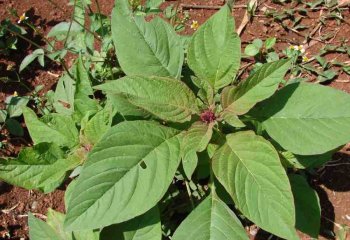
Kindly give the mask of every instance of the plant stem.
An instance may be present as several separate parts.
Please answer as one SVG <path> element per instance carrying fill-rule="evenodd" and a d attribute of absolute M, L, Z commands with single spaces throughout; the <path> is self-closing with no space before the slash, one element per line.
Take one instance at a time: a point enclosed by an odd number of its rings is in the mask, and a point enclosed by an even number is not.
<path fill-rule="evenodd" d="M 73 11 L 73 15 L 72 13 L 71 19 L 68 30 L 64 43 L 64 47 L 66 47 L 66 46 L 68 39 L 71 29 L 74 19 L 74 17 L 76 6 L 76 1 L 78 0 L 74 0 Z"/>
<path fill-rule="evenodd" d="M 6 27 L 5 28 L 5 29 L 12 33 L 20 38 L 21 38 L 31 44 L 38 48 L 43 49 L 44 53 L 46 56 L 47 57 L 52 60 L 52 59 L 47 56 L 48 55 L 54 52 L 51 52 L 41 46 L 28 38 Z M 66 71 L 71 78 L 74 79 L 74 78 L 70 73 L 68 70 L 68 68 L 64 60 L 65 59 L 60 58 L 59 61 L 62 66 Z M 43 38 L 45 41 L 46 43 L 48 40 L 44 38 Z"/>
<path fill-rule="evenodd" d="M 101 42 L 101 37 L 99 35 L 94 32 L 93 32 L 89 29 L 83 25 L 78 21 L 73 18 L 73 21 L 82 27 L 88 32 L 93 35 L 95 39 Z M 56 3 L 51 0 L 46 0 L 48 1 L 58 9 L 63 12 L 65 13 L 66 11 Z"/>
<path fill-rule="evenodd" d="M 187 180 L 185 180 L 186 189 L 190 200 L 192 209 L 196 208 L 195 207 L 191 192 L 189 185 Z"/>
<path fill-rule="evenodd" d="M 95 1 L 97 8 L 99 16 L 98 16 L 100 21 L 101 29 L 102 36 L 104 36 L 103 22 L 102 21 L 101 12 L 98 0 L 95 0 Z"/>

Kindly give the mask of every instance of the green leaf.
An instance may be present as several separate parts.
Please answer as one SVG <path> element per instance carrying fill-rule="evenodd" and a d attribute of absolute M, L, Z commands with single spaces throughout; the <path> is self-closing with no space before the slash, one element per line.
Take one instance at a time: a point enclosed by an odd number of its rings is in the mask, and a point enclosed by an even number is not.
<path fill-rule="evenodd" d="M 72 115 L 74 112 L 74 99 L 75 91 L 76 89 L 74 80 L 66 73 L 59 80 L 56 87 L 54 95 L 54 103 L 53 105 L 57 113 L 68 115 Z"/>
<path fill-rule="evenodd" d="M 28 222 L 30 239 L 33 240 L 49 240 L 47 239 L 54 240 L 99 240 L 99 231 L 93 230 L 84 231 L 72 232 L 65 231 L 63 227 L 63 223 L 65 219 L 65 215 L 59 212 L 49 209 L 47 215 L 47 221 L 45 222 L 34 217 L 33 214 L 29 213 L 29 217 Z"/>
<path fill-rule="evenodd" d="M 29 131 L 29 133 L 34 143 L 36 144 L 44 142 L 52 142 L 57 144 L 60 146 L 66 146 L 71 148 L 78 144 L 78 131 L 72 118 L 68 116 L 56 114 L 45 115 L 42 119 L 38 119 L 35 113 L 29 108 L 26 107 L 22 109 L 26 125 Z"/>
<path fill-rule="evenodd" d="M 9 115 L 9 117 L 13 118 L 14 117 L 18 117 L 22 115 L 22 107 L 26 106 L 29 101 L 29 98 L 27 97 L 11 97 L 6 108 Z"/>
<path fill-rule="evenodd" d="M 273 48 L 276 42 L 276 38 L 274 37 L 272 37 L 265 40 L 265 49 L 268 50 Z"/>
<path fill-rule="evenodd" d="M 174 79 L 158 77 L 127 76 L 117 80 L 108 82 L 104 84 L 100 85 L 94 88 L 107 92 L 107 94 L 118 94 L 123 96 L 130 104 L 151 114 L 161 119 L 176 122 L 184 122 L 190 120 L 192 114 L 197 112 L 196 99 L 194 95 L 188 87 L 181 81 Z"/>
<path fill-rule="evenodd" d="M 224 6 L 200 27 L 193 36 L 188 49 L 188 63 L 190 67 L 199 78 L 199 79 L 208 83 L 213 88 L 217 90 L 231 83 L 238 71 L 240 66 L 241 50 L 240 39 L 234 30 L 235 26 L 234 19 L 232 18 L 230 9 L 228 6 Z"/>
<path fill-rule="evenodd" d="M 282 157 L 281 161 L 285 167 L 295 168 L 300 169 L 308 169 L 313 168 L 320 167 L 332 159 L 332 155 L 336 152 L 333 150 L 322 154 L 314 155 L 297 155 L 292 153 L 288 151 L 284 152 L 281 153 Z"/>
<path fill-rule="evenodd" d="M 330 70 L 326 70 L 328 71 L 321 72 L 317 79 L 319 82 L 323 82 L 331 80 L 335 78 L 338 74 L 336 71 Z"/>
<path fill-rule="evenodd" d="M 38 219 L 31 213 L 28 214 L 29 235 L 30 239 L 33 240 L 49 240 L 47 239 L 54 240 L 63 240 L 58 236 L 57 236 L 54 230 L 48 225 L 43 221 Z"/>
<path fill-rule="evenodd" d="M 261 49 L 263 47 L 263 43 L 261 39 L 257 38 L 259 39 L 254 39 L 252 43 L 254 45 L 258 48 Z"/>
<path fill-rule="evenodd" d="M 244 51 L 245 54 L 249 56 L 256 56 L 260 51 L 260 47 L 259 49 L 256 45 L 252 44 L 248 44 L 250 45 L 247 45 Z"/>
<path fill-rule="evenodd" d="M 76 93 L 82 94 L 86 96 L 90 96 L 93 95 L 93 90 L 91 86 L 90 76 L 83 63 L 81 57 L 79 57 L 77 62 L 76 69 L 76 89 L 77 87 Z"/>
<path fill-rule="evenodd" d="M 109 108 L 105 108 L 98 112 L 90 119 L 87 122 L 81 129 L 81 141 L 90 144 L 95 145 L 108 130 L 111 126 L 112 122 L 112 110 Z"/>
<path fill-rule="evenodd" d="M 267 52 L 266 60 L 268 63 L 278 61 L 279 59 L 279 55 L 275 52 L 269 52 L 268 54 Z"/>
<path fill-rule="evenodd" d="M 213 132 L 213 124 L 206 124 L 202 122 L 195 122 L 184 134 L 182 145 L 182 162 L 185 174 L 190 179 L 197 165 L 198 161 L 196 152 L 201 152 L 205 150 L 212 136 Z"/>
<path fill-rule="evenodd" d="M 237 207 L 246 217 L 265 230 L 283 238 L 290 239 L 297 239 L 294 227 L 295 221 L 295 212 L 292 193 L 287 176 L 280 162 L 277 152 L 271 144 L 263 138 L 254 134 L 251 130 L 227 135 L 227 142 L 217 150 L 213 157 L 212 167 L 215 175 L 233 199 Z"/>
<path fill-rule="evenodd" d="M 127 98 L 126 98 L 122 95 L 119 94 L 107 93 L 107 103 L 108 103 L 113 106 L 113 107 L 118 113 L 122 115 L 124 119 L 134 119 L 138 117 L 142 117 L 143 119 L 147 119 L 152 115 L 141 108 L 138 107 L 129 102 Z"/>
<path fill-rule="evenodd" d="M 158 209 L 159 208 L 155 207 L 148 211 L 144 214 L 126 222 L 119 224 L 112 225 L 107 227 L 102 230 L 100 238 L 102 240 L 120 239 L 121 240 L 162 240 L 162 232 L 160 218 L 160 214 Z"/>
<path fill-rule="evenodd" d="M 66 158 L 56 162 L 52 164 L 52 166 L 42 171 L 41 175 L 40 182 L 44 182 L 40 185 L 40 190 L 42 189 L 43 192 L 47 192 L 46 191 L 47 186 L 55 185 L 62 182 L 62 178 L 64 180 L 67 174 L 67 171 L 69 171 L 73 169 L 79 165 L 82 161 L 82 159 L 78 153 L 74 152 L 73 152 Z"/>
<path fill-rule="evenodd" d="M 93 90 L 91 86 L 91 84 L 90 77 L 88 72 L 83 64 L 81 57 L 78 60 L 76 68 L 76 87 L 74 97 L 74 108 L 76 116 L 80 119 L 88 112 L 97 112 L 99 108 L 98 102 L 94 99 L 91 99 L 90 96 L 93 96 Z"/>
<path fill-rule="evenodd" d="M 41 143 L 30 148 L 26 148 L 21 151 L 17 159 L 10 159 L 0 163 L 0 178 L 9 183 L 28 189 L 38 189 L 46 193 L 52 191 L 61 184 L 65 177 L 66 171 L 77 165 L 77 161 L 73 159 L 66 159 L 63 151 L 56 145 L 52 143 Z"/>
<path fill-rule="evenodd" d="M 321 209 L 319 199 L 316 191 L 310 187 L 305 178 L 300 175 L 292 174 L 289 177 L 294 197 L 295 204 L 296 210 L 296 228 L 314 238 L 317 238 L 320 230 L 321 213 Z"/>
<path fill-rule="evenodd" d="M 77 178 L 74 178 L 69 184 L 66 189 L 64 197 L 65 209 L 69 208 L 67 207 L 69 201 L 70 203 L 70 200 L 77 182 Z M 81 167 L 80 165 L 79 167 Z"/>
<path fill-rule="evenodd" d="M 226 122 L 230 125 L 237 128 L 245 127 L 246 126 L 238 117 L 238 116 L 233 113 L 229 112 L 223 112 L 222 115 L 223 120 Z"/>
<path fill-rule="evenodd" d="M 43 49 L 37 49 L 30 54 L 26 56 L 23 60 L 20 65 L 19 72 L 20 72 L 24 69 L 37 58 L 38 58 L 41 65 L 43 65 L 43 60 L 40 60 L 40 57 L 43 57 L 44 55 L 45 54 Z"/>
<path fill-rule="evenodd" d="M 68 229 L 92 229 L 126 221 L 144 213 L 153 207 L 163 196 L 171 182 L 180 162 L 180 140 L 178 131 L 152 122 L 142 121 L 130 121 L 120 123 L 109 130 L 90 153 L 79 177 L 68 205 L 67 217 L 65 224 Z"/>
<path fill-rule="evenodd" d="M 0 123 L 4 123 L 6 121 L 7 115 L 7 111 L 5 110 L 0 110 Z"/>
<path fill-rule="evenodd" d="M 172 240 L 182 240 L 186 239 L 197 240 L 245 240 L 249 239 L 246 234 L 245 230 L 239 220 L 231 210 L 231 209 L 215 196 L 210 195 L 194 209 L 191 213 L 180 225 L 173 235 Z"/>
<path fill-rule="evenodd" d="M 59 40 L 63 40 L 67 37 L 68 31 L 70 36 L 75 35 L 81 32 L 82 28 L 78 23 L 74 22 L 73 23 L 67 22 L 63 22 L 59 23 L 52 28 L 48 34 L 47 37 L 56 37 L 58 41 Z"/>
<path fill-rule="evenodd" d="M 9 119 L 6 120 L 5 125 L 8 130 L 12 135 L 17 136 L 23 136 L 24 134 L 24 133 L 23 129 L 21 125 L 17 120 L 9 118 Z"/>
<path fill-rule="evenodd" d="M 124 72 L 128 75 L 135 75 L 156 76 L 180 78 L 182 66 L 184 58 L 184 51 L 180 37 L 174 31 L 173 27 L 158 17 L 147 23 L 144 18 L 140 16 L 133 16 L 129 9 L 128 0 L 121 0 L 116 2 L 116 5 L 112 13 L 112 35 L 118 60 Z"/>
<path fill-rule="evenodd" d="M 55 232 L 55 236 L 62 240 L 73 240 L 72 233 L 70 232 L 66 232 L 63 228 L 63 224 L 65 217 L 66 216 L 62 213 L 52 210 L 53 209 L 48 209 L 46 225 L 47 223 L 48 227 L 51 227 Z"/>
<path fill-rule="evenodd" d="M 147 0 L 147 5 L 146 3 L 147 8 L 154 9 L 158 9 L 159 7 L 165 0 Z"/>
<path fill-rule="evenodd" d="M 255 117 L 261 120 L 263 126 L 269 135 L 285 149 L 300 155 L 312 155 L 321 154 L 329 151 L 349 142 L 350 140 L 350 97 L 347 93 L 328 87 L 322 86 L 318 84 L 302 83 L 297 83 L 288 85 L 280 90 L 272 97 L 256 107 L 250 114 Z"/>
<path fill-rule="evenodd" d="M 278 60 L 280 61 L 265 64 L 259 68 L 256 72 L 251 75 L 243 82 L 239 83 L 237 87 L 227 87 L 224 91 L 222 95 L 221 103 L 225 111 L 233 113 L 237 115 L 241 115 L 246 113 L 257 103 L 271 96 L 277 89 L 279 84 L 283 79 L 284 76 L 289 68 L 290 64 L 290 60 Z"/>

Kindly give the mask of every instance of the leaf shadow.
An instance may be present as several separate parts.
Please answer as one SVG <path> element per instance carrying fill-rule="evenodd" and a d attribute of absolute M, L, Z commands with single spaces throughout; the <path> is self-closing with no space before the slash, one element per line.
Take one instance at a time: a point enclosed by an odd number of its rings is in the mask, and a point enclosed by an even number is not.
<path fill-rule="evenodd" d="M 316 185 L 317 186 L 313 186 L 313 187 L 318 194 L 320 200 L 321 212 L 321 225 L 319 235 L 325 238 L 330 240 L 334 240 L 335 238 L 332 233 L 334 232 L 334 226 L 335 216 L 334 207 L 332 203 L 329 199 L 327 193 L 320 186 Z M 267 232 L 262 229 L 259 229 L 257 233 L 253 239 L 256 240 L 264 240 L 268 239 L 273 240 L 278 240 L 283 239 L 276 236 L 274 236 Z"/>
<path fill-rule="evenodd" d="M 280 111 L 287 104 L 288 100 L 293 94 L 298 87 L 299 87 L 300 83 L 294 83 L 288 85 L 284 87 L 269 98 L 260 103 L 257 104 L 252 110 L 248 112 L 248 116 L 249 115 L 259 118 L 259 121 L 264 121 L 271 117 Z M 260 114 L 263 113 L 263 115 Z M 273 104 L 270 103 L 272 102 Z"/>
<path fill-rule="evenodd" d="M 333 155 L 333 160 L 327 163 L 322 169 L 319 173 L 318 184 L 321 184 L 325 186 L 329 189 L 338 192 L 345 192 L 350 191 L 350 156 L 346 153 L 338 152 Z"/>
<path fill-rule="evenodd" d="M 6 193 L 10 192 L 13 187 L 13 186 L 6 183 L 2 181 L 0 181 L 0 196 Z"/>
<path fill-rule="evenodd" d="M 100 240 L 108 240 L 112 239 L 125 240 L 130 239 L 123 233 L 135 232 L 141 229 L 145 229 L 145 228 L 153 225 L 159 223 L 159 219 L 155 218 L 148 218 L 146 222 L 145 220 L 145 216 L 141 215 L 130 220 L 119 224 L 114 224 L 103 228 L 100 234 Z"/>
<path fill-rule="evenodd" d="M 321 209 L 321 223 L 320 232 L 319 234 L 327 239 L 331 240 L 335 239 L 333 235 L 329 234 L 334 231 L 334 226 L 335 216 L 334 207 L 332 203 L 329 199 L 327 194 L 326 191 L 319 186 L 314 186 L 314 188 L 319 196 Z"/>

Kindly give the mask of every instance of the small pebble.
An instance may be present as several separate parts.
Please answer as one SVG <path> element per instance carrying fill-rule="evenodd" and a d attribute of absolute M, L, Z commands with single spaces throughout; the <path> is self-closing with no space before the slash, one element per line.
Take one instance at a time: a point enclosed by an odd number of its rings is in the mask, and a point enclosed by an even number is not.
<path fill-rule="evenodd" d="M 31 206 L 31 209 L 34 210 L 37 208 L 38 204 L 38 202 L 36 201 L 34 201 Z"/>

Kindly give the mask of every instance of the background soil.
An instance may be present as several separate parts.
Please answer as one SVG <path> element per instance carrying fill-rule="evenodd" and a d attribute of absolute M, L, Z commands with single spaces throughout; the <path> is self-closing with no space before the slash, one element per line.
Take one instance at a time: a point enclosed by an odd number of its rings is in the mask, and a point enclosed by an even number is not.
<path fill-rule="evenodd" d="M 337 231 L 337 227 L 341 224 L 350 225 L 350 156 L 346 145 L 342 151 L 334 155 L 333 160 L 327 164 L 324 168 L 320 169 L 311 177 L 310 181 L 319 194 L 322 207 L 322 226 L 320 239 L 333 239 L 332 232 Z M 48 207 L 59 211 L 64 212 L 63 198 L 65 186 L 50 194 L 44 195 L 36 191 L 30 191 L 8 185 L 0 181 L 0 239 L 28 239 L 27 215 L 28 211 L 35 213 L 37 217 L 45 218 Z M 308 11 L 307 15 L 303 16 L 302 23 L 308 27 L 297 33 L 284 28 L 272 19 L 264 16 L 266 9 L 280 11 L 297 7 L 298 3 L 294 2 L 283 5 L 276 4 L 271 1 L 258 1 L 257 15 L 247 25 L 241 36 L 243 45 L 244 46 L 256 38 L 264 39 L 274 36 L 278 39 L 276 50 L 281 51 L 290 45 L 297 45 L 304 44 L 305 36 L 316 28 L 319 21 L 319 17 L 323 9 Z M 60 10 L 47 0 L 0 0 L 0 21 L 8 17 L 15 23 L 16 19 L 9 14 L 8 10 L 13 7 L 20 14 L 26 12 L 31 22 L 42 29 L 42 33 L 47 33 L 53 26 L 61 21 L 69 21 L 72 13 L 72 7 L 67 5 L 68 0 L 51 0 L 60 6 Z M 20 81 L 28 87 L 24 87 L 18 83 L 4 84 L 0 81 L 0 107 L 5 98 L 10 95 L 16 90 L 21 95 L 31 94 L 29 90 L 40 84 L 45 86 L 41 93 L 42 94 L 54 87 L 62 71 L 62 66 L 50 63 L 43 69 L 36 63 L 20 74 Z M 331 32 L 337 32 L 331 42 L 310 40 L 306 46 L 306 54 L 311 57 L 327 44 L 336 44 L 350 37 L 350 27 L 348 23 L 337 24 L 336 20 L 329 20 L 323 28 L 315 33 L 315 37 L 321 37 Z M 36 48 L 20 40 L 19 50 L 14 52 L 9 56 L 0 56 L 0 77 L 16 78 L 13 74 L 19 67 L 20 63 L 26 55 Z M 28 137 L 20 138 L 13 138 L 5 131 L 1 131 L 0 136 L 0 141 L 5 140 L 9 142 L 9 149 L 0 151 L 0 156 L 15 156 L 22 147 L 31 144 Z M 192 20 L 196 20 L 201 24 L 217 10 L 207 9 L 188 9 Z M 343 73 L 330 83 L 330 86 L 350 93 L 350 77 Z M 223 0 L 182 0 L 180 4 L 219 6 L 223 4 Z M 246 8 L 238 6 L 248 3 L 244 0 L 240 0 L 235 3 L 236 7 L 233 12 L 236 22 L 236 26 L 240 26 Z M 110 15 L 115 0 L 98 0 L 103 14 Z M 350 62 L 348 55 L 340 53 L 333 53 L 326 56 L 327 60 L 334 59 L 343 62 Z M 256 232 L 250 229 L 251 239 L 268 239 L 269 235 L 261 231 Z M 162 9 L 171 4 L 179 4 L 179 1 L 168 1 L 162 5 Z M 194 31 L 189 27 L 189 21 L 183 34 L 190 34 Z M 348 22 L 350 19 L 350 9 L 344 12 L 344 17 Z M 45 44 L 40 38 L 33 36 L 34 41 L 41 45 Z M 9 64 L 16 70 L 7 71 Z M 301 234 L 302 239 L 311 239 L 306 236 Z M 69 66 L 73 58 L 67 58 Z M 92 5 L 92 9 L 96 9 L 96 5 Z M 249 60 L 242 64 L 250 64 Z M 316 76 L 308 76 L 312 79 Z"/>

